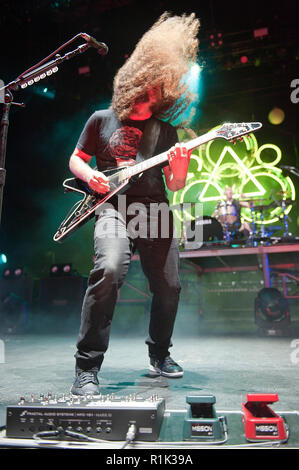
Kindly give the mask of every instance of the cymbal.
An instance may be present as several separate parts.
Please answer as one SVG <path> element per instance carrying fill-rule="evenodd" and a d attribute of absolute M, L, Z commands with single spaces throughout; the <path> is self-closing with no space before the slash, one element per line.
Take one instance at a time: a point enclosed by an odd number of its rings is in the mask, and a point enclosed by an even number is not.
<path fill-rule="evenodd" d="M 287 205 L 294 205 L 296 202 L 290 199 L 288 199 L 286 200 L 274 201 L 269 204 L 265 205 L 255 205 L 253 206 L 255 210 L 261 211 L 266 209 L 270 209 L 278 207 L 282 207 L 284 202 Z"/>
<path fill-rule="evenodd" d="M 264 200 L 264 198 L 252 199 L 254 198 L 250 198 L 246 199 L 239 199 L 240 202 L 254 202 L 258 201 L 259 202 Z"/>
<path fill-rule="evenodd" d="M 289 198 L 289 199 L 275 201 L 274 200 L 271 204 L 272 207 L 283 206 L 283 204 L 290 205 L 292 205 L 296 204 L 296 201 L 293 201 L 293 200 Z"/>
<path fill-rule="evenodd" d="M 255 210 L 262 211 L 266 209 L 272 208 L 272 202 L 271 204 L 265 205 L 254 205 L 253 207 Z"/>

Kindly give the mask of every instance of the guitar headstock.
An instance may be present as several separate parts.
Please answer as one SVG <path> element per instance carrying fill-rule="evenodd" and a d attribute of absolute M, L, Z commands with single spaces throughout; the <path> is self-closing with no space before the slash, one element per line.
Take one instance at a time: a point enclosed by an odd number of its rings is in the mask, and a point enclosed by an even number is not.
<path fill-rule="evenodd" d="M 227 140 L 232 140 L 242 136 L 256 131 L 262 127 L 262 123 L 258 122 L 252 122 L 246 123 L 225 123 L 219 128 L 215 130 L 216 136 L 223 138 Z"/>

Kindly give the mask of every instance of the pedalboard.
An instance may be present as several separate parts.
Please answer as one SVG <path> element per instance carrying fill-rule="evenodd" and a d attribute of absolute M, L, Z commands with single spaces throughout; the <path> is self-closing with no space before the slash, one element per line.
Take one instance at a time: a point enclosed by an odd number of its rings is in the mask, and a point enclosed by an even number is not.
<path fill-rule="evenodd" d="M 154 441 L 158 439 L 160 430 L 163 420 L 165 408 L 165 400 L 155 395 L 145 399 L 135 395 L 130 395 L 123 397 L 117 397 L 113 395 L 101 395 L 94 397 L 83 397 L 63 396 L 59 398 L 48 393 L 47 397 L 42 394 L 37 400 L 33 395 L 28 402 L 23 396 L 18 404 L 7 407 L 6 438 L 32 438 L 42 432 L 61 430 L 79 433 L 92 438 L 115 441 L 125 440 L 130 425 L 136 425 L 136 439 L 144 441 Z"/>

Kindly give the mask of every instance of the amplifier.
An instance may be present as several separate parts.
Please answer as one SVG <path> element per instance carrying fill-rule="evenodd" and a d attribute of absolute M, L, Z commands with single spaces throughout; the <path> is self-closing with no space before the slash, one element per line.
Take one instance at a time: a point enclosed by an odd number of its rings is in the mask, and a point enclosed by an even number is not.
<path fill-rule="evenodd" d="M 75 397 L 70 396 L 54 397 L 48 395 L 47 397 L 41 396 L 37 401 L 33 396 L 28 403 L 23 397 L 18 404 L 7 407 L 6 438 L 31 438 L 40 432 L 60 430 L 61 439 L 65 439 L 63 431 L 70 431 L 82 434 L 92 438 L 107 440 L 125 440 L 130 425 L 134 424 L 137 430 L 135 439 L 145 441 L 154 441 L 158 439 L 159 434 L 163 419 L 165 408 L 165 400 L 155 395 L 148 398 L 142 398 L 135 395 L 131 395 L 124 397 L 116 397 L 112 395 L 100 395 L 96 397 Z"/>

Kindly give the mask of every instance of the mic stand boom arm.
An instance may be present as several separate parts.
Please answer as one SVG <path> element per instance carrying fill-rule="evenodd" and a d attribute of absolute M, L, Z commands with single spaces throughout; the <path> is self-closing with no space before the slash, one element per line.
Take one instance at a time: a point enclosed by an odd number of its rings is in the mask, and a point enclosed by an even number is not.
<path fill-rule="evenodd" d="M 8 128 L 9 124 L 9 116 L 10 108 L 12 104 L 18 105 L 24 108 L 24 104 L 16 103 L 13 102 L 13 98 L 11 90 L 18 90 L 20 87 L 25 89 L 28 85 L 32 85 L 36 83 L 41 79 L 45 78 L 58 70 L 58 65 L 63 62 L 70 59 L 76 55 L 86 51 L 89 47 L 93 46 L 89 43 L 84 43 L 76 48 L 76 49 L 65 54 L 64 56 L 56 55 L 54 60 L 52 60 L 43 65 L 33 69 L 1 88 L 1 91 L 4 90 L 4 99 L 2 117 L 0 127 L 0 226 L 1 224 L 3 194 L 6 174 L 5 165 Z"/>

